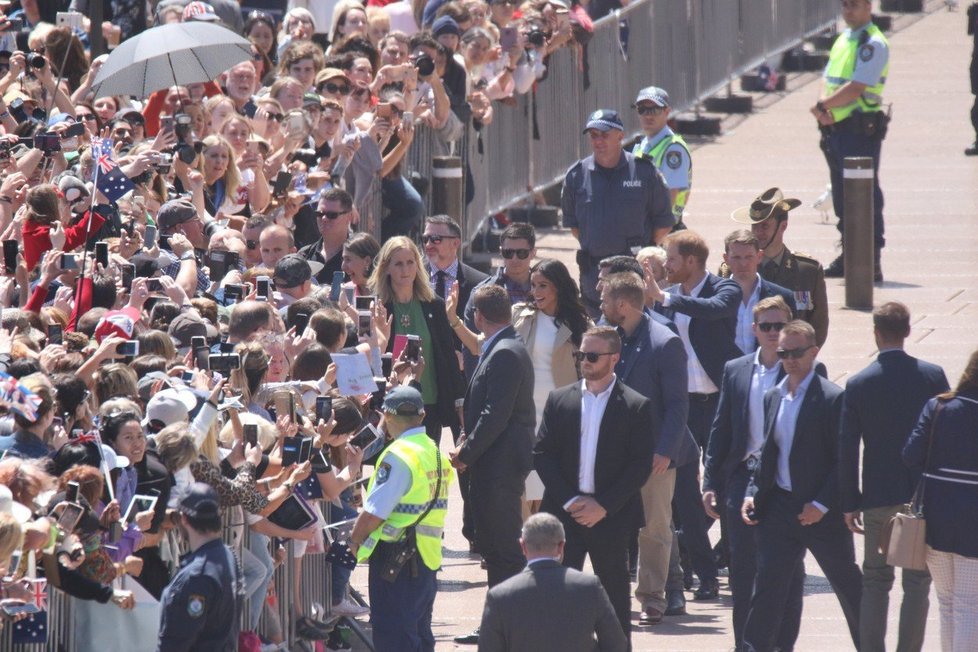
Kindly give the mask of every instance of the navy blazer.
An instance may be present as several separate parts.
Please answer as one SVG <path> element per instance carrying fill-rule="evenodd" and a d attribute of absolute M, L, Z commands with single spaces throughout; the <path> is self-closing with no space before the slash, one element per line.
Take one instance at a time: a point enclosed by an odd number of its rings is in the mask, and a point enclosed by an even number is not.
<path fill-rule="evenodd" d="M 725 364 L 718 405 L 708 442 L 703 477 L 703 489 L 722 493 L 732 473 L 746 455 L 749 441 L 749 402 L 756 352 L 752 352 Z M 815 362 L 816 375 L 827 377 L 826 367 L 820 362 Z M 784 372 L 783 368 L 778 370 L 777 383 L 783 379 Z"/>
<path fill-rule="evenodd" d="M 463 411 L 466 438 L 460 449 L 458 458 L 482 479 L 514 475 L 524 478 L 532 467 L 532 447 L 535 429 L 536 413 L 533 396 L 534 372 L 531 358 L 512 326 L 506 326 L 491 342 L 488 349 L 481 357 L 465 394 Z"/>
<path fill-rule="evenodd" d="M 721 384 L 723 368 L 727 361 L 742 356 L 744 352 L 735 344 L 736 328 L 739 305 L 742 299 L 742 292 L 739 285 L 731 279 L 725 279 L 708 272 L 705 282 L 698 297 L 684 296 L 677 292 L 671 294 L 669 308 L 657 303 L 655 310 L 675 321 L 676 312 L 690 316 L 689 335 L 690 343 L 700 363 L 713 383 L 719 388 Z"/>
<path fill-rule="evenodd" d="M 653 431 L 646 426 L 652 419 L 652 406 L 649 400 L 616 378 L 600 425 L 594 469 L 595 487 L 593 497 L 607 511 L 607 516 L 595 528 L 641 527 L 645 522 L 640 491 L 651 474 L 654 446 Z M 569 499 L 582 494 L 579 488 L 579 476 L 581 436 L 581 381 L 551 391 L 544 410 L 534 454 L 534 465 L 545 487 L 541 510 L 555 515 L 568 527 L 575 523 L 563 507 Z"/>
<path fill-rule="evenodd" d="M 657 321 L 645 316 L 640 323 L 634 336 L 636 340 L 630 349 L 626 360 L 624 356 L 619 360 L 615 371 L 620 380 L 652 402 L 653 421 L 650 425 L 655 433 L 656 445 L 655 453 L 671 459 L 670 467 L 681 466 L 698 459 L 698 447 L 687 425 L 688 406 L 687 377 L 687 355 L 681 339 L 668 328 Z M 620 328 L 618 333 L 624 336 Z"/>
<path fill-rule="evenodd" d="M 789 458 L 789 472 L 791 477 L 792 495 L 800 512 L 805 503 L 816 501 L 831 511 L 839 511 L 838 486 L 838 440 L 843 389 L 815 373 L 808 387 L 799 412 Z M 774 387 L 764 397 L 765 439 L 760 462 L 749 485 L 745 495 L 754 497 L 756 514 L 761 518 L 771 493 L 777 486 L 776 481 L 779 447 L 773 435 L 776 418 L 780 406 L 781 394 L 779 387 Z"/>
<path fill-rule="evenodd" d="M 925 473 L 923 509 L 927 522 L 926 541 L 933 549 L 978 559 L 978 539 L 975 535 L 975 524 L 978 520 L 978 440 L 975 433 L 978 428 L 978 393 L 959 394 L 944 403 L 935 419 L 938 402 L 936 398 L 927 403 L 903 451 L 903 459 L 912 470 Z M 928 459 L 928 445 L 932 430 L 934 439 Z"/>
<path fill-rule="evenodd" d="M 840 443 L 840 487 L 842 508 L 846 513 L 869 508 L 906 504 L 911 499 L 918 477 L 902 463 L 902 449 L 919 418 L 922 409 L 929 399 L 950 389 L 942 367 L 915 358 L 900 350 L 890 350 L 879 354 L 874 362 L 848 380 L 844 391 Z M 859 456 L 860 442 L 863 446 L 862 494 L 859 481 Z"/>

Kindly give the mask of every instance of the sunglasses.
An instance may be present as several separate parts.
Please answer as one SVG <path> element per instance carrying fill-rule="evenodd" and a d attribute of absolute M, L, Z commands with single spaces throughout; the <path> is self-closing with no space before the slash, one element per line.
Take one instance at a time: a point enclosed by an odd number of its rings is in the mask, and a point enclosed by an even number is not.
<path fill-rule="evenodd" d="M 319 215 L 320 217 L 324 217 L 329 220 L 335 220 L 344 215 L 350 212 L 350 210 L 346 210 L 344 211 L 328 211 L 320 212 Z"/>
<path fill-rule="evenodd" d="M 259 245 L 258 241 L 252 240 L 246 240 L 246 248 L 249 250 L 254 250 L 258 249 Z"/>
<path fill-rule="evenodd" d="M 763 332 L 768 333 L 772 331 L 780 332 L 786 324 L 783 322 L 771 322 L 767 323 L 758 323 L 757 325 L 759 329 Z"/>
<path fill-rule="evenodd" d="M 440 244 L 446 239 L 454 239 L 458 236 L 446 235 L 423 235 L 421 239 L 424 244 Z"/>
<path fill-rule="evenodd" d="M 350 94 L 351 90 L 350 86 L 346 85 L 340 85 L 328 82 L 319 85 L 318 89 L 321 94 L 324 91 L 331 94 L 336 94 L 345 96 Z"/>
<path fill-rule="evenodd" d="M 284 114 L 278 113 L 272 113 L 267 113 L 268 119 L 277 122 L 281 122 L 284 118 Z"/>
<path fill-rule="evenodd" d="M 84 114 L 76 115 L 76 119 L 80 121 L 92 121 L 96 120 L 95 114 L 89 113 L 82 113 Z"/>
<path fill-rule="evenodd" d="M 665 107 L 651 106 L 637 106 L 636 110 L 639 115 L 657 115 L 667 110 Z"/>
<path fill-rule="evenodd" d="M 518 259 L 523 260 L 527 259 L 530 255 L 531 251 L 530 249 L 502 249 L 501 254 L 504 259 L 512 259 L 515 255 Z"/>
<path fill-rule="evenodd" d="M 590 363 L 597 363 L 602 356 L 614 355 L 614 352 L 608 352 L 602 353 L 592 352 L 574 351 L 572 354 L 575 360 L 579 362 L 586 360 Z"/>
<path fill-rule="evenodd" d="M 780 348 L 776 350 L 777 355 L 779 359 L 801 359 L 809 349 L 813 348 L 815 346 L 813 345 L 803 347 L 794 349 L 784 349 Z"/>

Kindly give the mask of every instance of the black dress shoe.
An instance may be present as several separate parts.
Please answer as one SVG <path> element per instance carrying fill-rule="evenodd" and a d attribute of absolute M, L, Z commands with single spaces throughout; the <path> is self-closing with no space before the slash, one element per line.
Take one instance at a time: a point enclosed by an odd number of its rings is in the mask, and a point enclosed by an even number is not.
<path fill-rule="evenodd" d="M 964 152 L 966 156 L 978 156 L 978 141 L 970 147 L 968 148 Z"/>
<path fill-rule="evenodd" d="M 829 266 L 824 269 L 824 276 L 827 278 L 840 278 L 844 277 L 844 259 L 841 253 Z"/>
<path fill-rule="evenodd" d="M 686 604 L 686 600 L 682 590 L 666 590 L 667 609 L 663 612 L 665 616 L 678 616 L 687 615 Z"/>
<path fill-rule="evenodd" d="M 462 635 L 454 637 L 454 642 L 458 644 L 477 645 L 479 641 L 479 630 L 478 628 L 470 634 Z"/>
<path fill-rule="evenodd" d="M 699 601 L 712 600 L 718 598 L 719 592 L 719 587 L 718 582 L 714 580 L 713 582 L 705 583 L 701 582 L 701 586 L 694 592 L 694 600 Z"/>

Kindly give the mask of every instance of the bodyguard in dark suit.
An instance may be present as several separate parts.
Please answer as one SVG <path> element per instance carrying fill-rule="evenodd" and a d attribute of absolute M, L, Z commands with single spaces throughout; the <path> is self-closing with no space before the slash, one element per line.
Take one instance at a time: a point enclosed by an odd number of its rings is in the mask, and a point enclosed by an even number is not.
<path fill-rule="evenodd" d="M 723 369 L 726 362 L 742 355 L 734 340 L 739 306 L 742 298 L 740 287 L 732 280 L 719 278 L 705 270 L 709 250 L 702 236 L 687 230 L 671 234 L 666 240 L 667 259 L 665 265 L 668 282 L 677 284 L 664 293 L 655 280 L 647 278 L 649 296 L 660 304 L 656 308 L 675 322 L 687 353 L 687 386 L 689 398 L 688 426 L 699 447 L 704 449 L 716 411 Z M 690 463 L 677 468 L 674 508 L 682 522 L 682 541 L 690 555 L 694 568 L 705 569 L 699 574 L 700 586 L 693 598 L 704 600 L 716 598 L 718 594 L 717 570 L 707 532 L 711 524 L 702 510 L 698 476 L 699 463 Z"/>
<path fill-rule="evenodd" d="M 749 229 L 738 229 L 725 238 L 725 252 L 723 258 L 732 279 L 741 287 L 742 299 L 738 307 L 738 311 L 735 342 L 744 354 L 752 352 L 758 347 L 758 342 L 752 331 L 753 317 L 753 308 L 759 301 L 768 297 L 779 296 L 785 301 L 793 316 L 795 309 L 795 300 L 792 292 L 761 277 L 758 270 L 762 255 L 758 239 Z"/>
<path fill-rule="evenodd" d="M 607 651 L 625 652 L 628 645 L 606 592 L 597 578 L 562 565 L 565 541 L 564 527 L 557 518 L 547 513 L 537 513 L 529 517 L 523 526 L 520 544 L 529 563 L 522 572 L 490 590 L 487 595 L 480 629 L 479 652 L 512 652 L 556 650 Z"/>
<path fill-rule="evenodd" d="M 745 650 L 764 652 L 773 651 L 788 599 L 790 582 L 786 582 L 807 550 L 811 551 L 836 593 L 857 649 L 859 645 L 859 607 L 861 596 L 861 573 L 856 565 L 852 534 L 845 525 L 838 497 L 838 437 L 842 398 L 842 389 L 815 373 L 814 362 L 817 351 L 814 329 L 805 322 L 794 320 L 781 329 L 778 353 L 787 376 L 764 398 L 765 436 L 760 462 L 748 487 L 742 508 L 742 517 L 748 524 L 757 526 L 757 574 L 750 609 L 744 629 Z"/>
<path fill-rule="evenodd" d="M 650 400 L 652 405 L 652 431 L 657 434 L 652 473 L 641 490 L 644 517 L 638 540 L 638 565 L 636 597 L 642 604 L 641 624 L 652 625 L 659 621 L 667 608 L 666 588 L 673 537 L 672 524 L 672 501 L 677 466 L 699 462 L 698 448 L 687 427 L 688 396 L 686 389 L 686 354 L 680 338 L 665 326 L 650 319 L 644 310 L 644 284 L 642 278 L 632 272 L 607 275 L 602 281 L 601 310 L 609 324 L 616 326 L 623 345 L 621 357 L 615 368 L 616 375 L 625 384 Z M 674 611 L 685 611 L 685 600 L 680 589 L 677 597 L 670 596 Z"/>
<path fill-rule="evenodd" d="M 621 352 L 621 341 L 614 328 L 598 327 L 585 332 L 578 356 L 584 381 L 551 391 L 544 411 L 534 455 L 534 465 L 545 487 L 541 510 L 556 515 L 565 526 L 567 537 L 563 564 L 580 570 L 587 555 L 613 605 L 624 632 L 630 636 L 630 603 L 627 555 L 629 534 L 642 525 L 644 517 L 640 492 L 651 472 L 655 438 L 649 424 L 653 423 L 651 402 L 622 383 L 613 373 Z"/>
<path fill-rule="evenodd" d="M 783 378 L 783 372 L 777 353 L 780 330 L 790 320 L 792 313 L 781 296 L 760 299 L 754 307 L 753 337 L 760 343 L 759 350 L 726 363 L 722 381 L 718 408 L 709 439 L 703 478 L 703 504 L 707 514 L 714 518 L 726 517 L 726 533 L 729 543 L 729 583 L 733 599 L 733 624 L 736 650 L 743 650 L 743 631 L 750 605 L 756 571 L 755 529 L 743 522 L 740 513 L 747 485 L 759 459 L 764 440 L 764 415 L 763 402 L 765 394 Z M 803 559 L 799 558 L 797 566 L 790 579 L 792 584 L 777 640 L 778 647 L 785 651 L 793 649 L 800 627 L 804 573 Z"/>
<path fill-rule="evenodd" d="M 510 324 L 511 306 L 505 290 L 497 285 L 479 287 L 473 295 L 476 323 L 486 336 L 479 362 L 464 398 L 464 438 L 450 456 L 458 469 L 470 475 L 470 496 L 479 548 L 486 562 L 490 588 L 519 572 L 526 563 L 518 544 L 522 519 L 520 502 L 525 480 L 532 466 L 532 446 L 535 423 L 532 360 Z"/>
<path fill-rule="evenodd" d="M 860 613 L 860 639 L 862 652 L 883 651 L 890 591 L 894 580 L 894 570 L 878 550 L 881 530 L 893 515 L 911 500 L 917 481 L 916 474 L 902 464 L 902 450 L 928 399 L 949 389 L 945 374 L 939 366 L 916 359 L 904 352 L 904 342 L 910 331 L 910 312 L 902 303 L 888 302 L 873 312 L 874 334 L 879 353 L 876 360 L 849 380 L 844 391 L 839 459 L 841 502 L 847 524 L 854 533 L 865 533 L 865 552 L 863 566 L 863 589 Z M 930 576 L 928 572 L 904 569 L 901 574 L 904 594 L 900 617 L 898 650 L 911 652 L 922 648 L 929 604 Z M 862 493 L 859 482 L 859 444 L 863 445 Z"/>

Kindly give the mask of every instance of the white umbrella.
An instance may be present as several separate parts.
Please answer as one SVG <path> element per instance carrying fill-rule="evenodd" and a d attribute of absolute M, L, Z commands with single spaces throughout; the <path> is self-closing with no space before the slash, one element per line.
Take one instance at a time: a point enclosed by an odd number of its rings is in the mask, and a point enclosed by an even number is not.
<path fill-rule="evenodd" d="M 95 97 L 119 95 L 130 95 L 142 98 L 157 90 L 172 86 L 211 81 L 233 66 L 252 58 L 251 42 L 223 26 L 205 22 L 194 21 L 168 24 L 149 29 L 125 41 L 112 52 L 99 71 L 93 86 Z"/>

